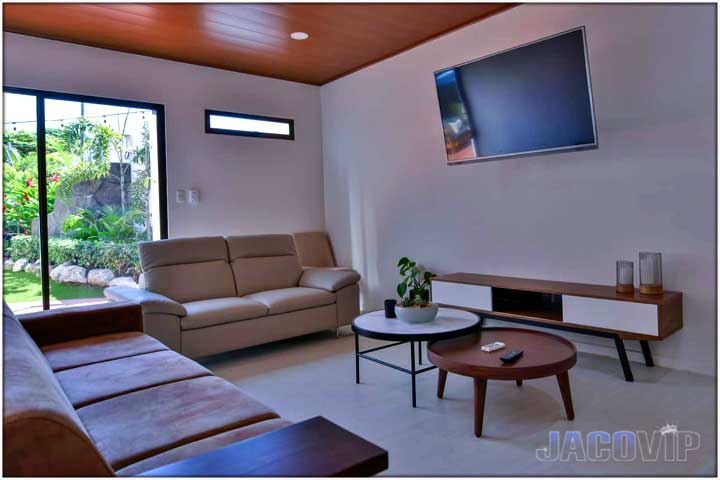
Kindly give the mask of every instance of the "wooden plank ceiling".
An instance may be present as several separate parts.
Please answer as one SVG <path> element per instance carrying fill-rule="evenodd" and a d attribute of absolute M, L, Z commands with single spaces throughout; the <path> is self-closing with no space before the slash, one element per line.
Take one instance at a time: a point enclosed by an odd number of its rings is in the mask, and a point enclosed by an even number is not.
<path fill-rule="evenodd" d="M 444 4 L 216 4 L 22 3 L 4 3 L 4 31 L 31 35 L 103 48 L 318 85 L 323 84 L 410 48 L 430 39 L 509 8 L 515 4 L 486 3 Z M 295 31 L 307 32 L 311 37 L 301 41 L 293 40 L 288 36 Z"/>

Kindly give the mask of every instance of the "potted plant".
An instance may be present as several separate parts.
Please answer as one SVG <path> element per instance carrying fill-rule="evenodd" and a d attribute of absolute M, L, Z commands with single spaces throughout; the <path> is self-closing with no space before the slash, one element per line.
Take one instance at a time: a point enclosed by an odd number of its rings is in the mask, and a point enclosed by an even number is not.
<path fill-rule="evenodd" d="M 409 323 L 424 323 L 433 321 L 438 313 L 438 305 L 434 304 L 429 301 L 430 294 L 429 290 L 430 280 L 435 275 L 429 271 L 422 271 L 416 262 L 412 261 L 406 257 L 402 257 L 398 262 L 398 266 L 402 280 L 397 286 L 397 292 L 401 300 L 399 304 L 395 307 L 396 316 L 400 319 Z"/>

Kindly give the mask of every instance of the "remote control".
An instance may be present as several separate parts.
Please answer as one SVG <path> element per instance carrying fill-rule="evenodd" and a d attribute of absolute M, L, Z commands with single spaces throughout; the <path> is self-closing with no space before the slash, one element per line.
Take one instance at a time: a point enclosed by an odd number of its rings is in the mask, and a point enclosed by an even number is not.
<path fill-rule="evenodd" d="M 523 356 L 523 351 L 512 351 L 507 354 L 500 357 L 503 363 L 511 363 L 515 361 Z"/>
<path fill-rule="evenodd" d="M 488 344 L 481 347 L 481 350 L 485 352 L 492 352 L 501 349 L 505 347 L 505 344 L 502 342 L 495 342 Z"/>

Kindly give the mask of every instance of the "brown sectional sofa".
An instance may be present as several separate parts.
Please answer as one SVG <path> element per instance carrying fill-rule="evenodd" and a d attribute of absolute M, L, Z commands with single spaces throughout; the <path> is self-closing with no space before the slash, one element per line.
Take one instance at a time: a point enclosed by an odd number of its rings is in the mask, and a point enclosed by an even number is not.
<path fill-rule="evenodd" d="M 4 351 L 3 473 L 7 476 L 90 476 L 135 475 L 163 465 L 194 456 L 289 425 L 269 408 L 244 394 L 233 385 L 142 332 L 141 308 L 135 304 L 116 304 L 68 309 L 24 315 L 18 320 L 4 303 L 3 321 Z"/>
<path fill-rule="evenodd" d="M 139 303 L 142 307 L 145 331 L 172 349 L 190 357 L 198 357 L 251 346 L 319 331 L 334 329 L 350 324 L 359 313 L 359 274 L 351 269 L 301 268 L 292 235 L 257 235 L 249 236 L 185 238 L 140 243 L 139 247 L 141 264 L 145 275 L 146 286 L 144 290 L 125 287 L 109 287 L 104 293 L 111 301 L 127 301 Z"/>

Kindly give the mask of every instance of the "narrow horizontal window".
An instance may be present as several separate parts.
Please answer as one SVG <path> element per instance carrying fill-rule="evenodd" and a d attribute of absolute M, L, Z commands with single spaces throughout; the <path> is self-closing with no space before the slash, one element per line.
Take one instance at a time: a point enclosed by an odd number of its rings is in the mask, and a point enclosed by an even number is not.
<path fill-rule="evenodd" d="M 206 133 L 282 139 L 294 140 L 294 120 L 288 119 L 226 112 L 211 110 L 205 110 L 205 129 Z"/>

